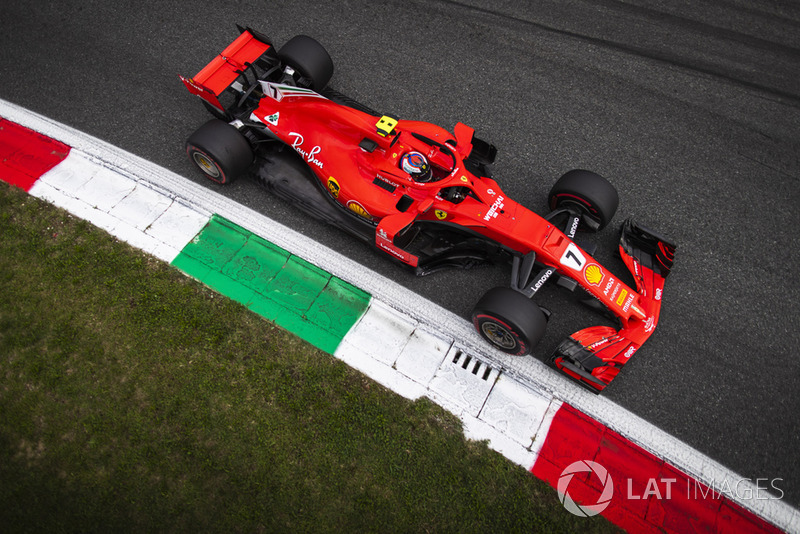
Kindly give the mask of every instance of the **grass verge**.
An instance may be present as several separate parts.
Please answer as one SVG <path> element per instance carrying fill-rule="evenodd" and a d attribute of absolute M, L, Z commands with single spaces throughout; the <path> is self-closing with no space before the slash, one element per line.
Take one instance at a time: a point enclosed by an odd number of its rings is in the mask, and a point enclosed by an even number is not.
<path fill-rule="evenodd" d="M 338 361 L 189 278 L 81 220 L 0 182 L 0 524 L 5 532 L 118 531 L 509 532 L 610 531 L 614 528 L 602 518 L 576 518 L 562 508 L 553 490 L 481 443 L 464 440 L 458 419 L 427 400 L 406 401 Z"/>

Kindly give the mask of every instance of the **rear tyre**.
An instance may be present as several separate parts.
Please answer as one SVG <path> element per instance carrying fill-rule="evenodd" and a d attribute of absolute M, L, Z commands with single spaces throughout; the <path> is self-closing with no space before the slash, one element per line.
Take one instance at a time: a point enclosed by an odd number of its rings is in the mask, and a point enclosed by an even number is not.
<path fill-rule="evenodd" d="M 619 204 L 619 196 L 613 185 L 600 175 L 590 171 L 582 170 L 572 170 L 563 175 L 552 187 L 549 196 L 549 205 L 551 210 L 572 206 L 576 206 L 598 224 L 590 226 L 584 225 L 584 229 L 599 230 L 606 226 L 612 219 Z"/>
<path fill-rule="evenodd" d="M 311 82 L 310 88 L 319 93 L 328 83 L 333 75 L 334 67 L 331 57 L 322 45 L 312 38 L 304 35 L 297 35 L 284 44 L 277 53 L 282 62 L 290 66 Z"/>
<path fill-rule="evenodd" d="M 218 119 L 211 119 L 192 134 L 188 139 L 186 145 L 187 154 L 196 167 L 209 179 L 220 184 L 226 184 L 230 183 L 247 170 L 252 163 L 254 157 L 252 149 L 249 143 L 237 129 L 229 124 Z"/>
<path fill-rule="evenodd" d="M 479 334 L 491 344 L 502 351 L 514 355 L 527 355 L 535 347 L 544 335 L 547 322 L 545 314 L 535 303 L 522 294 L 510 288 L 504 287 L 498 287 L 490 290 L 483 296 L 473 309 L 472 316 L 473 323 Z"/>

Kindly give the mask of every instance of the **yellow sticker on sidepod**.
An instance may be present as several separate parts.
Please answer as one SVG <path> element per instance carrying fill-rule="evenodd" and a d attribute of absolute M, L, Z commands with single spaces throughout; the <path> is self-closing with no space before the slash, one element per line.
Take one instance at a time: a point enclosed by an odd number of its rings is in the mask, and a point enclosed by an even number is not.
<path fill-rule="evenodd" d="M 338 199 L 339 194 L 340 190 L 340 187 L 338 183 L 335 178 L 331 176 L 327 182 L 327 187 L 329 191 L 333 197 Z"/>

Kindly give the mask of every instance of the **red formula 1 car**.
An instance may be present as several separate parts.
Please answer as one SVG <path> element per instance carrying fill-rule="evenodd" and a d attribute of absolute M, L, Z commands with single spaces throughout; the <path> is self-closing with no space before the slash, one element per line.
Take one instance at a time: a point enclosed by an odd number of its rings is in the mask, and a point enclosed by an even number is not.
<path fill-rule="evenodd" d="M 497 148 L 475 136 L 474 129 L 458 122 L 452 132 L 431 124 L 380 114 L 327 87 L 333 72 L 332 59 L 320 44 L 308 36 L 296 36 L 277 50 L 264 35 L 240 27 L 240 36 L 193 78 L 181 78 L 188 90 L 201 98 L 215 117 L 188 138 L 187 155 L 207 177 L 223 185 L 246 173 L 254 175 L 270 190 L 314 216 L 356 235 L 422 275 L 446 267 L 469 267 L 490 262 L 509 262 L 512 267 L 511 284 L 488 291 L 475 306 L 471 317 L 479 333 L 496 348 L 513 355 L 528 355 L 543 335 L 549 314 L 531 299 L 549 281 L 571 290 L 585 291 L 593 304 L 615 318 L 618 327 L 596 326 L 577 331 L 559 344 L 550 360 L 554 366 L 595 392 L 603 390 L 653 331 L 658 321 L 664 281 L 672 265 L 674 246 L 651 231 L 628 221 L 623 224 L 619 251 L 635 282 L 635 290 L 592 257 L 592 247 L 578 245 L 574 238 L 579 229 L 595 231 L 609 224 L 619 200 L 614 187 L 599 175 L 581 169 L 568 172 L 557 181 L 549 193 L 550 213 L 543 217 L 510 199 L 490 176 Z"/>

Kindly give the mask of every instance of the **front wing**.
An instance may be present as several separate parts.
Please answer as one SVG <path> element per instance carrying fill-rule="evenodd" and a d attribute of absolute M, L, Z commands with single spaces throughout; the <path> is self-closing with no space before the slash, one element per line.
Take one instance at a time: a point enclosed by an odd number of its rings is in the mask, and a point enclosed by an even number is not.
<path fill-rule="evenodd" d="M 572 334 L 557 347 L 551 359 L 551 364 L 595 393 L 599 393 L 609 384 L 631 357 L 653 332 L 659 319 L 664 283 L 672 268 L 675 246 L 654 232 L 636 224 L 630 219 L 623 224 L 619 249 L 622 258 L 634 278 L 646 316 L 644 320 L 632 319 L 620 329 L 604 326 L 589 327 Z"/>

